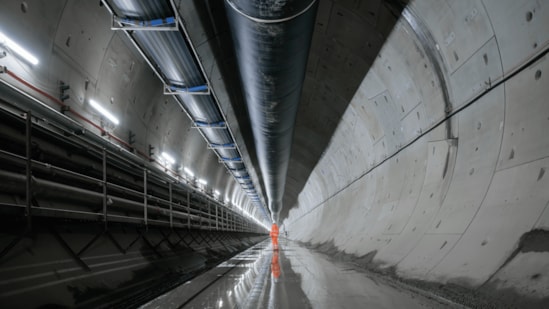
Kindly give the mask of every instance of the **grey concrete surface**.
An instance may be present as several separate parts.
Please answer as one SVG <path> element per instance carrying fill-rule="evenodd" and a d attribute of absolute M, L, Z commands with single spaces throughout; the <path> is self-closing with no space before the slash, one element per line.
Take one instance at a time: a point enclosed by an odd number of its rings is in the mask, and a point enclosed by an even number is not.
<path fill-rule="evenodd" d="M 546 3 L 531 1 L 414 1 L 407 8 L 349 105 L 324 155 L 311 174 L 285 224 L 292 238 L 314 244 L 333 242 L 337 249 L 357 256 L 374 255 L 372 263 L 381 268 L 394 267 L 401 277 L 456 284 L 476 289 L 489 286 L 513 291 L 542 303 L 547 301 L 547 275 L 534 275 L 547 266 L 545 249 L 512 257 L 513 251 L 520 247 L 520 236 L 534 229 L 546 229 L 549 184 L 545 175 L 547 151 L 545 133 L 549 127 L 549 110 L 545 99 L 548 83 L 543 79 L 548 63 L 546 53 L 549 41 L 536 30 L 549 25 Z M 418 33 L 418 29 L 428 34 L 435 46 L 436 57 L 426 57 L 433 49 Z M 441 74 L 433 74 L 433 67 L 441 67 Z M 523 278 L 521 285 L 516 280 L 517 276 Z M 514 262 L 506 262 L 510 256 Z"/>
<path fill-rule="evenodd" d="M 320 1 L 298 117 L 284 196 L 283 225 L 290 239 L 314 245 L 333 244 L 337 251 L 359 258 L 371 257 L 369 265 L 381 270 L 391 269 L 402 278 L 456 286 L 510 298 L 510 306 L 543 306 L 549 303 L 548 249 L 544 246 L 523 250 L 529 233 L 540 230 L 542 242 L 549 242 L 545 232 L 549 229 L 549 138 L 549 106 L 547 100 L 549 89 L 549 2 L 541 0 L 415 0 L 404 6 L 401 1 L 326 0 Z M 171 97 L 162 95 L 161 84 L 123 34 L 109 30 L 110 14 L 96 2 L 64 0 L 40 1 L 12 1 L 3 1 L 0 13 L 0 30 L 33 52 L 41 61 L 34 67 L 10 53 L 0 59 L 0 64 L 48 93 L 57 96 L 59 80 L 71 83 L 69 106 L 99 124 L 102 118 L 87 105 L 90 98 L 97 98 L 122 119 L 120 125 L 104 128 L 126 141 L 129 130 L 136 134 L 136 149 L 146 152 L 149 144 L 175 155 L 179 166 L 187 166 L 234 203 L 249 205 L 245 194 L 230 176 Z M 262 183 L 238 82 L 222 0 L 177 2 L 233 132 L 256 183 Z M 57 109 L 49 99 L 5 74 L 0 74 L 0 78 Z M 100 132 L 86 124 L 92 134 Z"/>

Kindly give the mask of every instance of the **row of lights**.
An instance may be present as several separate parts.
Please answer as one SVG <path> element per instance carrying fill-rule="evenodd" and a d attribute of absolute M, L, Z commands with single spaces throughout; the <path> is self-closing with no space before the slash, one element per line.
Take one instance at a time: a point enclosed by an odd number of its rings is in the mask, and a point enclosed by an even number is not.
<path fill-rule="evenodd" d="M 165 164 L 168 165 L 174 165 L 176 162 L 175 158 L 169 154 L 165 152 L 161 153 L 162 160 L 163 158 Z M 193 171 L 186 167 L 183 167 L 183 171 L 191 178 L 194 179 L 195 175 Z M 196 180 L 200 185 L 206 186 L 208 182 L 204 179 L 200 178 Z M 220 194 L 218 190 L 214 190 L 214 195 L 217 196 Z"/>
<path fill-rule="evenodd" d="M 6 48 L 10 51 L 15 53 L 28 62 L 33 65 L 37 65 L 40 61 L 38 59 L 24 48 L 12 40 L 0 31 L 0 46 Z M 116 117 L 95 100 L 91 99 L 90 98 L 89 103 L 91 107 L 100 113 L 115 125 L 119 124 L 118 118 Z"/>
<path fill-rule="evenodd" d="M 6 36 L 0 31 L 0 46 L 8 48 L 8 50 L 14 52 L 32 65 L 36 65 L 40 62 L 35 56 Z M 118 118 L 96 101 L 92 99 L 89 100 L 89 105 L 115 125 L 118 125 L 120 122 Z M 253 220 L 260 225 L 268 229 L 266 225 L 255 217 L 239 206 L 236 206 L 241 210 L 244 215 Z M 176 163 L 175 158 L 166 152 L 162 152 L 161 156 L 170 166 Z M 184 166 L 183 170 L 188 176 L 194 179 L 195 174 L 188 168 Z M 208 182 L 204 179 L 200 178 L 196 181 L 205 187 Z M 218 197 L 221 193 L 217 190 L 214 190 L 214 195 Z M 225 203 L 227 204 L 230 202 L 226 200 Z"/>

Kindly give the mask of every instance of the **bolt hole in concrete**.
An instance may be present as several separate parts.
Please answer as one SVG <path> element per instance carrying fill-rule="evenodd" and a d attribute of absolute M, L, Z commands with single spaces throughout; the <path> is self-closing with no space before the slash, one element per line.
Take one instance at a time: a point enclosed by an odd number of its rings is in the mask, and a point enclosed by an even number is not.
<path fill-rule="evenodd" d="M 448 241 L 444 241 L 444 242 L 439 249 L 440 250 L 441 250 L 446 246 L 447 242 Z"/>
<path fill-rule="evenodd" d="M 535 73 L 535 80 L 539 80 L 540 79 L 542 74 L 541 70 L 537 70 Z"/>
<path fill-rule="evenodd" d="M 526 13 L 526 21 L 528 21 L 528 22 L 532 20 L 533 16 L 533 13 L 530 11 Z"/>
<path fill-rule="evenodd" d="M 21 10 L 23 13 L 27 13 L 28 9 L 28 5 L 24 0 L 21 4 Z"/>
<path fill-rule="evenodd" d="M 541 180 L 543 177 L 545 173 L 545 168 L 541 168 L 538 175 L 537 181 Z"/>

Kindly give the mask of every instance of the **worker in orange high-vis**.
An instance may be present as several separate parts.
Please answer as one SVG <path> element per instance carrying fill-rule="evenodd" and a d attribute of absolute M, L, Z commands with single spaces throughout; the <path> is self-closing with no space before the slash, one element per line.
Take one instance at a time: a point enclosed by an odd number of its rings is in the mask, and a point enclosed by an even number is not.
<path fill-rule="evenodd" d="M 273 252 L 273 254 L 271 262 L 271 268 L 273 277 L 275 280 L 276 283 L 277 281 L 280 276 L 281 268 L 280 269 L 279 258 L 279 251 L 277 250 Z"/>
<path fill-rule="evenodd" d="M 276 250 L 278 250 L 278 243 L 279 229 L 276 223 L 273 223 L 272 226 L 270 234 L 270 236 L 272 240 L 273 249 Z"/>

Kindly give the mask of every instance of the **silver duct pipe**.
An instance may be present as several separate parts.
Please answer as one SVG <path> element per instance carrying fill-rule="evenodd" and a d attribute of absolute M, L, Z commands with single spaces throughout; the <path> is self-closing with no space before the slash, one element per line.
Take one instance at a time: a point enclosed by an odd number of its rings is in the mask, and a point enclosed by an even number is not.
<path fill-rule="evenodd" d="M 317 7 L 317 0 L 276 1 L 272 0 L 225 0 L 226 7 L 236 52 L 242 83 L 252 127 L 257 155 L 264 182 L 273 221 L 278 222 L 281 208 L 297 110 L 304 78 Z"/>

